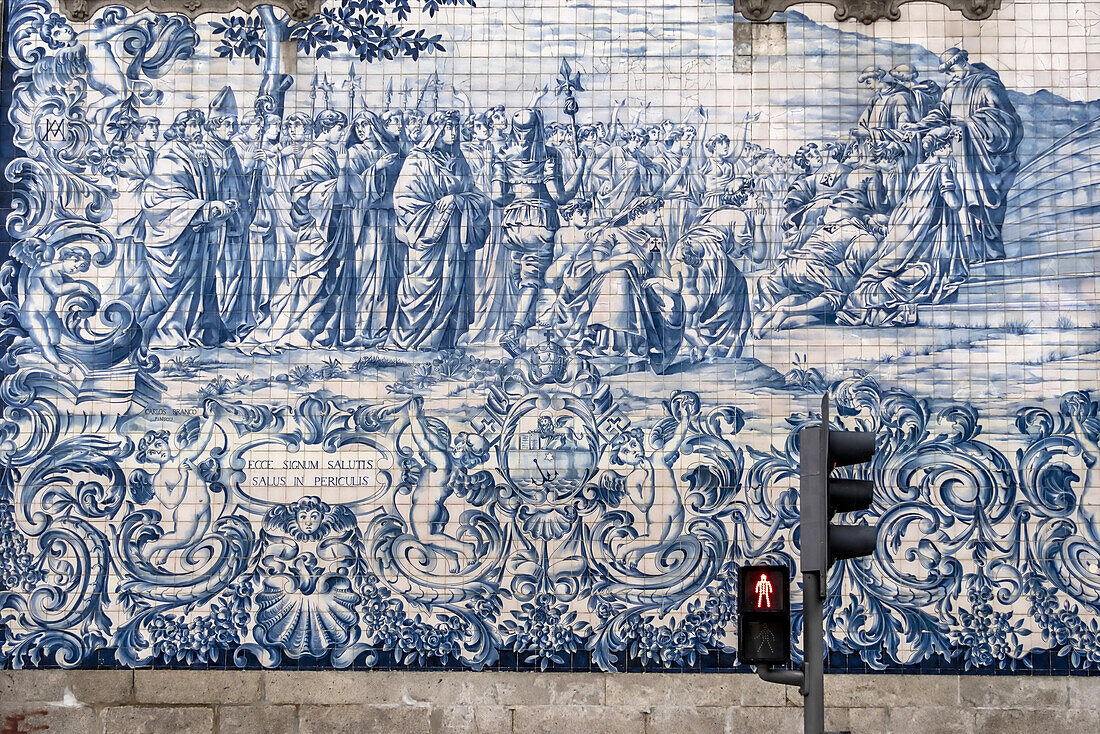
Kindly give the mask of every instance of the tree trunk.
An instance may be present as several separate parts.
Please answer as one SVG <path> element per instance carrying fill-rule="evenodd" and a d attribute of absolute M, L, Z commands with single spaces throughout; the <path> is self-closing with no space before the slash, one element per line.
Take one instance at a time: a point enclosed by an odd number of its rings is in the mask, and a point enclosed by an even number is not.
<path fill-rule="evenodd" d="M 260 87 L 260 94 L 269 96 L 274 100 L 275 106 L 274 113 L 281 117 L 284 115 L 286 91 L 292 86 L 294 78 L 292 74 L 285 74 L 287 62 L 295 65 L 296 59 L 283 59 L 284 42 L 289 40 L 290 27 L 287 18 L 277 18 L 273 7 L 269 5 L 260 5 L 257 10 L 265 31 L 265 55 L 262 72 L 263 76 Z"/>

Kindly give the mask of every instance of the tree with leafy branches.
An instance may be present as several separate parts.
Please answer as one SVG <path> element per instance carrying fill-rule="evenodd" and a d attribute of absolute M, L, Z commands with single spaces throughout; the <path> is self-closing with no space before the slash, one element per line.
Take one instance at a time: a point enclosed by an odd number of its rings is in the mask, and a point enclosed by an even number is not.
<path fill-rule="evenodd" d="M 417 59 L 423 55 L 445 50 L 440 34 L 429 35 L 428 30 L 409 26 L 409 20 L 413 11 L 411 0 L 325 0 L 320 13 L 304 20 L 296 21 L 269 5 L 260 6 L 250 13 L 226 16 L 210 24 L 217 41 L 215 52 L 223 58 L 248 58 L 263 69 L 260 93 L 275 99 L 276 112 L 282 114 L 286 92 L 293 83 L 293 77 L 282 72 L 284 43 L 295 42 L 297 53 L 321 59 L 342 51 L 353 55 L 366 62 L 404 58 Z M 420 12 L 433 19 L 443 6 L 476 6 L 475 0 L 418 0 Z"/>

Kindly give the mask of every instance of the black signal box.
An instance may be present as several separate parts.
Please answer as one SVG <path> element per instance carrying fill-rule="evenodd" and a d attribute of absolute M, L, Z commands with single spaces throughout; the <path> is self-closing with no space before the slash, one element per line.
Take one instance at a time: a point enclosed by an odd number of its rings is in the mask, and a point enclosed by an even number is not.
<path fill-rule="evenodd" d="M 742 663 L 750 665 L 782 665 L 790 662 L 791 625 L 790 620 L 790 572 L 787 566 L 744 566 L 739 569 L 739 637 L 738 654 Z"/>

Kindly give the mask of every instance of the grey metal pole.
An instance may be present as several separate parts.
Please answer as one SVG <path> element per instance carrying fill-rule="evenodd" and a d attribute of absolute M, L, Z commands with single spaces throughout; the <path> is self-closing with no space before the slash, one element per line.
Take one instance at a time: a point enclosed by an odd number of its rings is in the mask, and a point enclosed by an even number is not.
<path fill-rule="evenodd" d="M 821 586 L 821 575 L 815 571 L 802 574 L 803 580 L 803 642 L 804 660 L 803 669 L 805 678 L 803 687 L 804 703 L 804 734 L 824 734 L 824 683 L 823 593 Z"/>

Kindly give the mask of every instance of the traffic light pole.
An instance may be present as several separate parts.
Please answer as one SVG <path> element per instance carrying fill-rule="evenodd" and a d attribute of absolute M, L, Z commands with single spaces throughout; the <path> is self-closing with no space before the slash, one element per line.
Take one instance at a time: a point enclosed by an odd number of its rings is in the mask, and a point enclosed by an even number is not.
<path fill-rule="evenodd" d="M 804 698 L 804 734 L 821 734 L 824 730 L 824 670 L 823 603 L 821 593 L 821 575 L 817 571 L 803 572 L 803 650 L 804 654 L 803 671 L 805 680 L 801 691 Z"/>
<path fill-rule="evenodd" d="M 802 670 L 775 669 L 766 664 L 757 666 L 757 675 L 767 682 L 799 687 L 804 699 L 804 734 L 824 734 L 824 668 L 823 603 L 821 595 L 821 578 L 818 572 L 803 573 L 803 642 L 804 658 Z"/>
<path fill-rule="evenodd" d="M 827 462 L 829 408 L 827 398 L 822 403 L 822 424 L 818 427 L 807 427 L 801 433 L 801 450 L 803 458 L 800 470 L 802 489 L 800 500 L 800 526 L 802 551 L 803 611 L 803 671 L 805 679 L 802 689 L 804 700 L 804 734 L 821 734 L 824 730 L 824 639 L 823 632 L 824 578 L 828 567 L 827 534 L 827 481 L 829 468 Z"/>
<path fill-rule="evenodd" d="M 875 454 L 875 434 L 867 431 L 846 431 L 831 428 L 828 394 L 822 397 L 820 426 L 804 426 L 800 433 L 800 565 L 803 581 L 803 670 L 775 670 L 768 666 L 758 666 L 758 673 L 765 681 L 799 686 L 804 699 L 804 734 L 824 734 L 824 607 L 828 571 L 835 561 L 861 558 L 871 555 L 877 547 L 877 527 L 873 524 L 831 523 L 834 514 L 866 511 L 873 505 L 874 481 L 829 476 L 835 468 L 870 462 Z"/>

